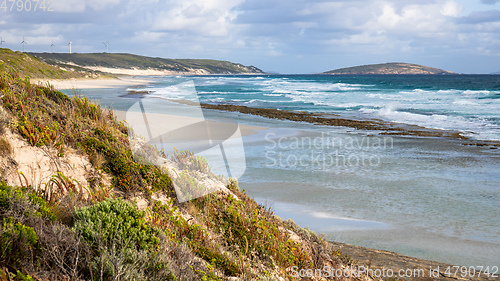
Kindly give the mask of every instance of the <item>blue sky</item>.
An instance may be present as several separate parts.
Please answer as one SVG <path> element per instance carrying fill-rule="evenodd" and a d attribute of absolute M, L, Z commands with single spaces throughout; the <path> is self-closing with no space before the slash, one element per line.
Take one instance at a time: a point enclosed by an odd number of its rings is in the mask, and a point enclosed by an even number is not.
<path fill-rule="evenodd" d="M 256 66 L 264 70 L 285 73 L 316 73 L 338 68 L 364 64 L 390 62 L 406 62 L 427 65 L 461 73 L 490 73 L 500 71 L 500 0 L 257 0 L 147 0 L 143 1 L 121 0 L 44 0 L 47 7 L 51 4 L 53 11 L 33 11 L 36 0 L 22 0 L 25 5 L 20 12 L 16 5 L 10 12 L 11 1 L 0 0 L 5 6 L 0 6 L 0 36 L 3 41 L 3 47 L 21 51 L 23 35 L 27 43 L 24 50 L 34 52 L 50 52 L 52 42 L 55 52 L 69 52 L 68 42 L 72 41 L 72 52 L 103 52 L 105 48 L 103 42 L 109 41 L 109 52 L 125 52 L 157 57 L 178 58 L 206 58 L 227 60 Z M 31 11 L 24 11 L 28 1 L 33 2 Z"/>

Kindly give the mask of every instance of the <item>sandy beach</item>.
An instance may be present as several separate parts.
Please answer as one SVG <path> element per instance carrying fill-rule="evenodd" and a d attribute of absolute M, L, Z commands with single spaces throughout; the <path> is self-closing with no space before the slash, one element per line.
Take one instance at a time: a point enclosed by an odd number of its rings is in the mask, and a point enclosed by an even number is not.
<path fill-rule="evenodd" d="M 68 89 L 99 89 L 121 87 L 139 85 L 146 84 L 151 82 L 154 80 L 141 77 L 140 78 L 131 76 L 130 77 L 124 76 L 114 79 L 64 79 L 60 80 L 56 79 L 32 79 L 32 83 L 45 85 L 48 83 L 54 86 L 57 90 Z"/>

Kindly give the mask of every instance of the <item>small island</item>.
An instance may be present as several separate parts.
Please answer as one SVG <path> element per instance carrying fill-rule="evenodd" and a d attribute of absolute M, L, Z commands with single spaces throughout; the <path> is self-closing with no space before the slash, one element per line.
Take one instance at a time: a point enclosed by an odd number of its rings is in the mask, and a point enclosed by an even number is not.
<path fill-rule="evenodd" d="M 374 64 L 351 67 L 339 69 L 328 71 L 321 74 L 340 75 L 395 75 L 409 75 L 422 74 L 427 75 L 450 74 L 457 74 L 453 72 L 431 67 L 414 64 L 404 63 L 399 62 L 395 63 Z"/>

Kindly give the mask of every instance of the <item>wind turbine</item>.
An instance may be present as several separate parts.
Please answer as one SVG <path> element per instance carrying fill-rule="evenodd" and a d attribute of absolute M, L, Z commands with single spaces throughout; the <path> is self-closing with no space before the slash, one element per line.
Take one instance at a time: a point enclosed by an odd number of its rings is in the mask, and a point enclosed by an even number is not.
<path fill-rule="evenodd" d="M 0 48 L 1 48 L 4 42 L 7 42 L 3 40 L 1 36 L 0 39 Z"/>
<path fill-rule="evenodd" d="M 51 50 L 51 52 L 54 53 L 53 49 L 55 45 L 53 44 L 53 40 L 51 46 L 50 44 Z"/>
<path fill-rule="evenodd" d="M 25 38 L 23 35 L 23 41 L 21 43 L 22 47 L 22 51 L 24 54 L 24 45 L 28 44 L 25 42 Z"/>
<path fill-rule="evenodd" d="M 69 52 L 71 55 L 72 51 L 72 42 L 71 41 L 68 43 L 69 47 Z"/>
<path fill-rule="evenodd" d="M 108 49 L 109 43 L 107 40 L 107 42 L 103 42 L 103 44 L 104 44 L 106 49 L 106 53 L 108 53 Z"/>

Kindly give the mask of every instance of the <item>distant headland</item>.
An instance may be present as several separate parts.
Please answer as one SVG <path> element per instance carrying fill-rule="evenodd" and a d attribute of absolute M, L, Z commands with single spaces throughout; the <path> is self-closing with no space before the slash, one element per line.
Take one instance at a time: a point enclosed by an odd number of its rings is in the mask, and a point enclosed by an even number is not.
<path fill-rule="evenodd" d="M 198 75 L 221 74 L 263 74 L 262 70 L 253 66 L 247 66 L 237 63 L 226 61 L 206 59 L 178 59 L 156 58 L 125 53 L 75 53 L 71 54 L 67 53 L 29 53 L 50 64 L 59 66 L 66 69 L 81 68 L 88 70 L 114 74 L 145 75 Z"/>
<path fill-rule="evenodd" d="M 434 75 L 443 74 L 457 74 L 453 72 L 431 67 L 414 64 L 404 63 L 397 62 L 399 63 L 390 63 L 376 64 L 364 65 L 333 70 L 322 73 L 322 74 L 343 75 L 349 74 L 350 75 L 380 74 L 407 74 L 405 75 L 420 74 Z"/>

